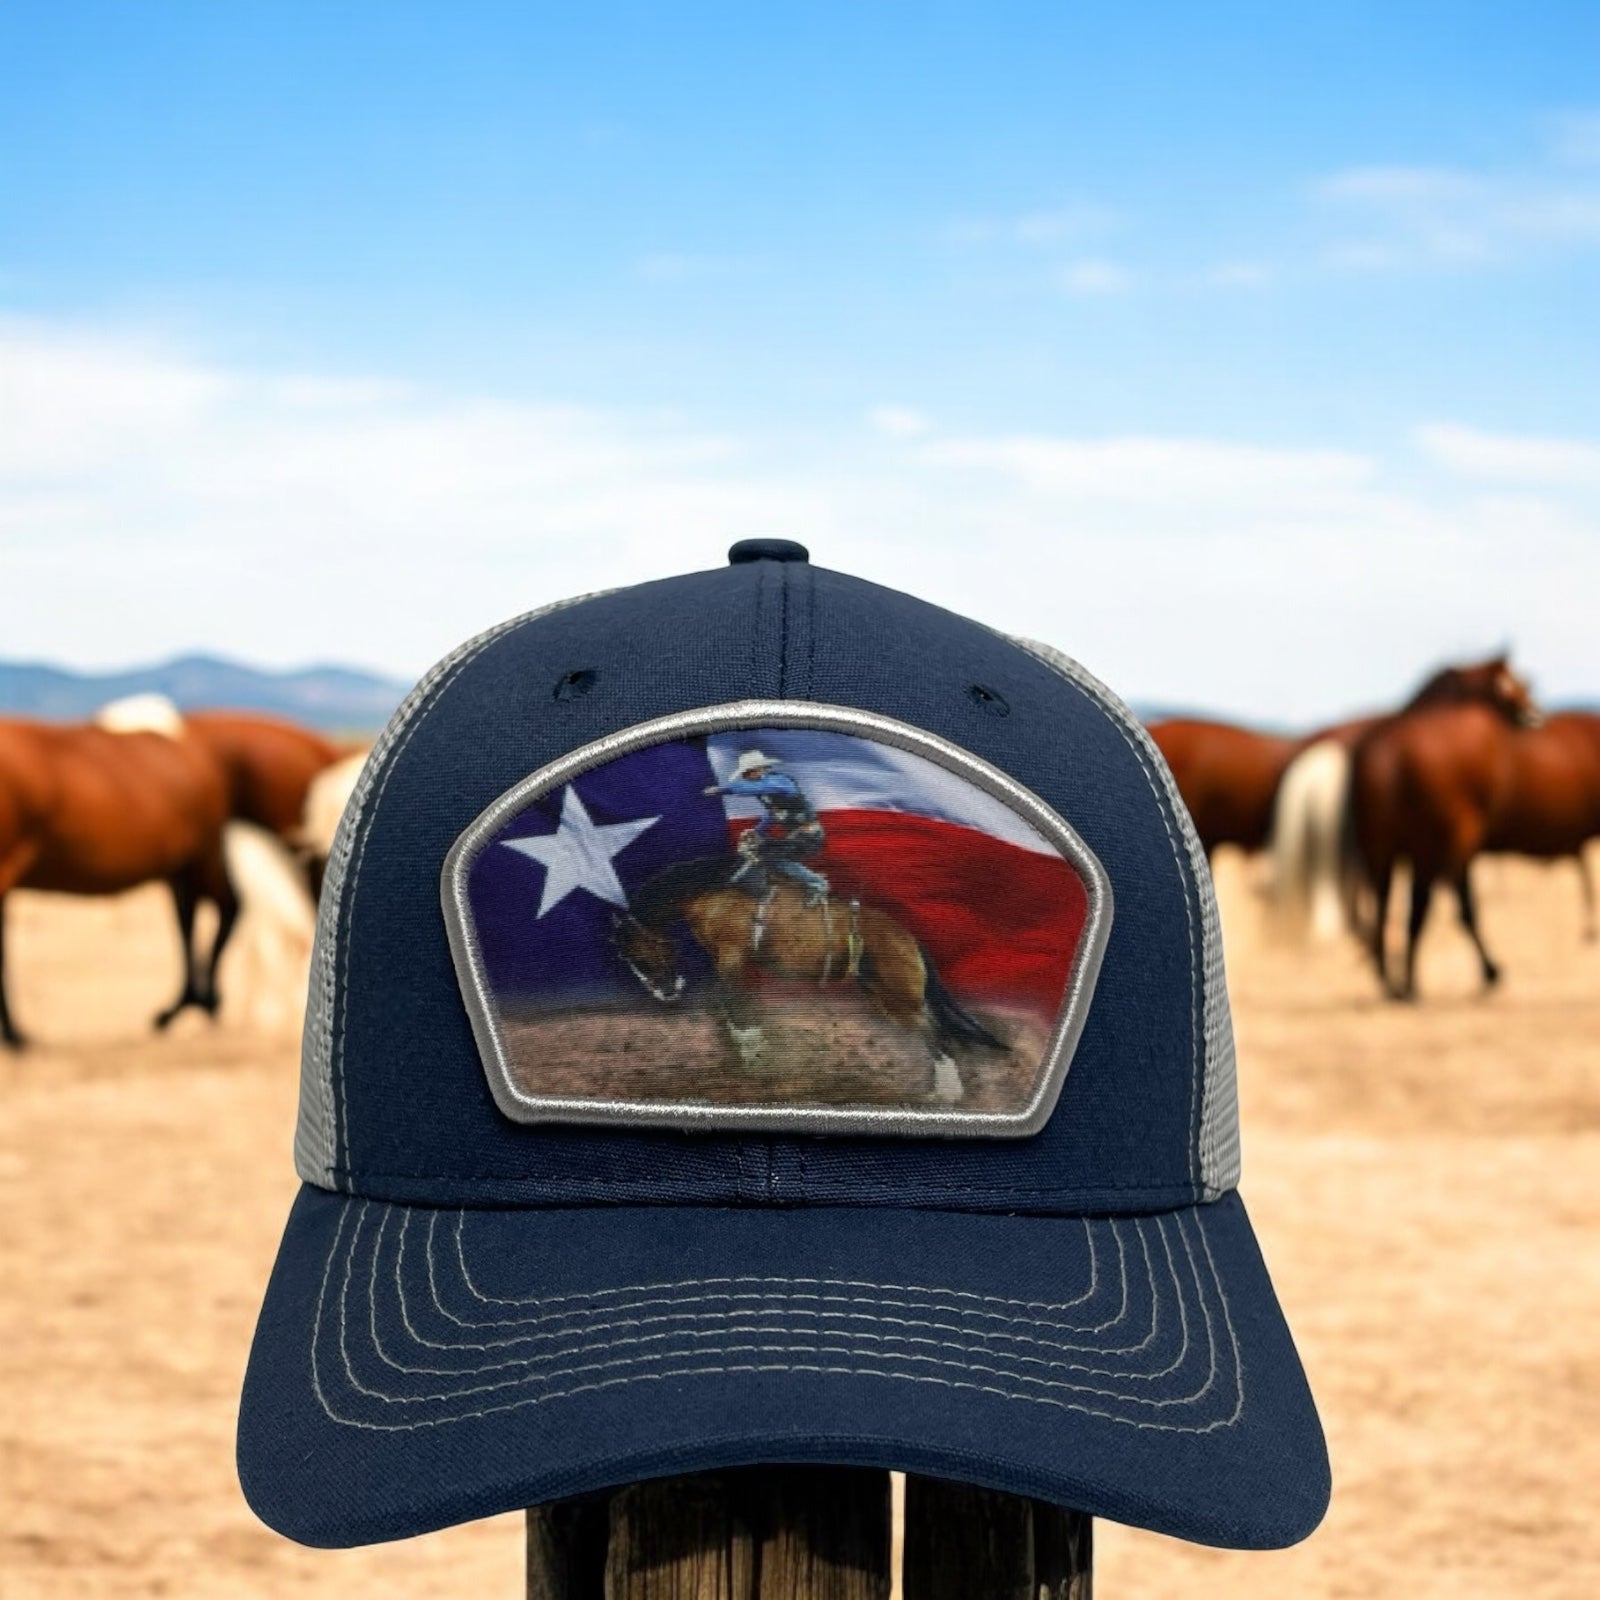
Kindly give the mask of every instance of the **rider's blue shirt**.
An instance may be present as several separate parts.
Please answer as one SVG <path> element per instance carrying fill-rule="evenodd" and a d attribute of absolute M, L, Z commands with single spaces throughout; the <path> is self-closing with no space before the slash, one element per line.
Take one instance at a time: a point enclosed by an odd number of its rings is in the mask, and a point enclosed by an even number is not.
<path fill-rule="evenodd" d="M 716 787 L 715 793 L 753 797 L 763 801 L 763 815 L 754 825 L 755 831 L 766 837 L 778 819 L 773 816 L 772 802 L 777 801 L 779 810 L 802 810 L 810 817 L 810 808 L 798 783 L 791 776 L 774 770 L 759 778 L 733 777 Z"/>

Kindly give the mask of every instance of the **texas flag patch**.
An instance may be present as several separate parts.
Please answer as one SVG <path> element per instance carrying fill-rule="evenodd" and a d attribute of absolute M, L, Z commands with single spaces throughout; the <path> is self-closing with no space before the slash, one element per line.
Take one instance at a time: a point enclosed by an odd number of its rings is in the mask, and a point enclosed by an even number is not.
<path fill-rule="evenodd" d="M 495 802 L 459 840 L 445 867 L 444 902 L 459 974 L 498 1104 L 517 1120 L 616 1121 L 684 1126 L 951 1134 L 1032 1132 L 1049 1114 L 1089 1002 L 1112 908 L 1102 867 L 1064 819 L 994 768 L 923 731 L 847 709 L 775 702 L 715 708 L 643 725 L 542 769 Z"/>

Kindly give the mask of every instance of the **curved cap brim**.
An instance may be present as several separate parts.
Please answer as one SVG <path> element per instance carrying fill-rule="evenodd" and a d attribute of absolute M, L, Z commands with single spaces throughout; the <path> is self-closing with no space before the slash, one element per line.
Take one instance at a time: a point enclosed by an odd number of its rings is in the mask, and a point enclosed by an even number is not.
<path fill-rule="evenodd" d="M 295 1203 L 257 1330 L 239 1418 L 239 1472 L 249 1503 L 272 1528 L 309 1545 L 344 1546 L 385 1540 L 640 1479 L 762 1462 L 876 1465 L 983 1484 L 1203 1543 L 1250 1548 L 1293 1544 L 1319 1523 L 1330 1495 L 1327 1456 L 1315 1409 L 1241 1202 L 1235 1197 L 1152 1216 L 1090 1219 L 858 1208 L 614 1208 L 440 1211 L 363 1200 L 306 1187 Z"/>

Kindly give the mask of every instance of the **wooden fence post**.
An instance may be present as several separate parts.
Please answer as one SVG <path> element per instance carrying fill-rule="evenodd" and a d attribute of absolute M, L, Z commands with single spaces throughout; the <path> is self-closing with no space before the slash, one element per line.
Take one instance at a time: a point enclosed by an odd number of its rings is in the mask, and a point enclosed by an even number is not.
<path fill-rule="evenodd" d="M 907 1478 L 903 1570 L 903 1600 L 1088 1600 L 1092 1594 L 1092 1519 L 1087 1515 L 992 1491 L 913 1475 Z"/>
<path fill-rule="evenodd" d="M 633 1484 L 609 1497 L 597 1561 L 595 1502 L 586 1502 L 587 1516 L 572 1517 L 565 1506 L 531 1508 L 528 1513 L 528 1600 L 888 1600 L 890 1527 L 888 1474 L 875 1470 L 798 1467 L 764 1467 Z"/>
<path fill-rule="evenodd" d="M 528 1600 L 887 1600 L 890 1590 L 890 1497 L 888 1473 L 854 1468 L 763 1467 L 634 1484 L 607 1496 L 530 1509 L 527 1514 Z M 1024 1499 L 915 1476 L 907 1478 L 902 1600 L 1091 1600 L 1091 1518 Z"/>

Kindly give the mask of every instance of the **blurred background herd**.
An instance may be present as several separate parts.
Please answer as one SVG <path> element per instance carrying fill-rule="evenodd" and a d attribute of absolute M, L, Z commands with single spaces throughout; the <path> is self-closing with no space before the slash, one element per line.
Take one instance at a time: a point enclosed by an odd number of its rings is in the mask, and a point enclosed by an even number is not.
<path fill-rule="evenodd" d="M 1351 937 L 1365 950 L 1387 998 L 1415 1001 L 1418 949 L 1436 889 L 1447 892 L 1476 951 L 1486 989 L 1501 977 L 1477 912 L 1472 866 L 1489 853 L 1569 861 L 1588 942 L 1597 936 L 1594 886 L 1585 848 L 1600 836 L 1600 713 L 1583 709 L 1543 710 L 1507 655 L 1438 668 L 1401 704 L 1294 734 L 1193 717 L 1154 717 L 1148 731 L 1172 772 L 1208 856 L 1227 846 L 1264 860 L 1256 881 L 1274 938 L 1293 945 Z M 281 715 L 236 708 L 183 710 L 164 693 L 146 689 L 108 702 L 87 722 L 0 717 L 0 917 L 12 889 L 113 896 L 155 881 L 171 890 L 182 972 L 178 994 L 153 1017 L 161 1030 L 188 1008 L 215 1015 L 220 1007 L 223 957 L 243 922 L 236 1008 L 242 1017 L 293 1017 L 309 958 L 317 897 L 342 813 L 359 779 L 371 738 L 333 737 Z M 27 1043 L 6 991 L 0 923 L 0 1039 L 13 1050 Z"/>

